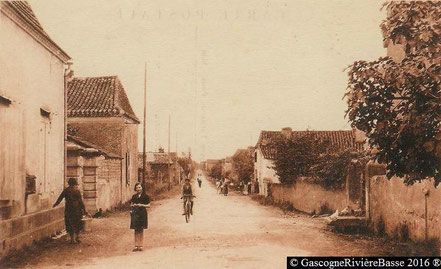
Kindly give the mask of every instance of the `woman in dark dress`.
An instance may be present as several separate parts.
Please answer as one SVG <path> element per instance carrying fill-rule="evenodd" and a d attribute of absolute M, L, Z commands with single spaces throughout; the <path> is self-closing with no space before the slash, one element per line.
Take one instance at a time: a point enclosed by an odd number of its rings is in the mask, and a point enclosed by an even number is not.
<path fill-rule="evenodd" d="M 136 183 L 134 189 L 136 193 L 132 196 L 131 203 L 131 218 L 130 229 L 134 229 L 135 235 L 135 247 L 132 251 L 142 251 L 143 241 L 143 230 L 147 229 L 148 225 L 147 218 L 147 212 L 146 208 L 149 207 L 150 199 L 147 195 L 143 190 L 141 183 Z"/>
<path fill-rule="evenodd" d="M 78 184 L 75 178 L 69 178 L 68 182 L 69 188 L 64 189 L 53 206 L 56 207 L 65 198 L 65 225 L 66 229 L 69 234 L 71 239 L 71 243 L 80 243 L 79 237 L 79 233 L 82 228 L 82 221 L 81 221 L 83 214 L 87 215 L 84 204 L 82 200 L 81 193 L 78 188 Z"/>

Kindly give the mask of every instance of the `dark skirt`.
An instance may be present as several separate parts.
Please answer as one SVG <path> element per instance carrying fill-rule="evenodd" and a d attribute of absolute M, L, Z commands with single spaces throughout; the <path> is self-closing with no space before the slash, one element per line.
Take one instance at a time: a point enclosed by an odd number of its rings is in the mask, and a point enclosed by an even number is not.
<path fill-rule="evenodd" d="M 141 229 L 147 229 L 148 227 L 148 219 L 147 212 L 145 208 L 139 207 L 140 208 L 134 207 L 136 208 L 132 208 L 131 212 L 131 216 L 130 229 L 140 230 Z"/>
<path fill-rule="evenodd" d="M 82 219 L 82 214 L 78 214 L 66 212 L 65 215 L 65 223 L 66 231 L 70 234 L 75 233 L 79 233 L 82 229 L 83 227 L 81 219 Z"/>

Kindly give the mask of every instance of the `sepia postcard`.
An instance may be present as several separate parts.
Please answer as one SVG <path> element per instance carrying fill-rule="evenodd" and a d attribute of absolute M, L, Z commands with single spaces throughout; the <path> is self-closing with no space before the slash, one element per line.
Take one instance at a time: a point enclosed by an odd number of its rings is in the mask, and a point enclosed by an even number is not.
<path fill-rule="evenodd" d="M 303 268 L 422 267 L 439 266 L 441 230 L 441 194 L 438 185 L 441 181 L 441 1 L 328 0 L 233 0 L 191 1 L 165 0 L 30 0 L 0 2 L 0 268 Z"/>

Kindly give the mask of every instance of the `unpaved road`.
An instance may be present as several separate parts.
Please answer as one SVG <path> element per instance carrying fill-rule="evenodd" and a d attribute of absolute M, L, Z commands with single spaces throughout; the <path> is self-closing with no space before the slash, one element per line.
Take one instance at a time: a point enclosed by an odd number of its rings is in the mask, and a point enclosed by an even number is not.
<path fill-rule="evenodd" d="M 83 235 L 83 242 L 78 245 L 72 245 L 62 242 L 54 243 L 20 267 L 37 268 L 56 268 L 68 266 L 78 268 L 280 268 L 286 268 L 286 256 L 320 256 L 328 255 L 363 256 L 384 255 L 382 248 L 371 239 L 358 239 L 334 234 L 326 230 L 325 222 L 321 219 L 313 219 L 303 215 L 284 215 L 278 208 L 262 206 L 248 197 L 230 192 L 229 196 L 223 196 L 216 193 L 215 187 L 204 178 L 201 189 L 195 183 L 193 187 L 196 196 L 194 210 L 190 223 L 186 223 L 182 211 L 182 202 L 177 195 L 171 199 L 153 202 L 149 214 L 149 229 L 145 231 L 144 252 L 132 252 L 133 242 L 133 231 L 128 229 L 129 223 L 129 212 L 117 213 L 109 217 L 93 220 L 93 233 Z"/>

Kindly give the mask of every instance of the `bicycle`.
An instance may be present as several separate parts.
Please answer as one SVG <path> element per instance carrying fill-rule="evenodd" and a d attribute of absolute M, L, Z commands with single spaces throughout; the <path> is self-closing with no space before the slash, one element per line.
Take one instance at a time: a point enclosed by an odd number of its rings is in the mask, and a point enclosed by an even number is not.
<path fill-rule="evenodd" d="M 190 215 L 192 214 L 191 202 L 190 197 L 195 198 L 196 196 L 189 195 L 185 195 L 180 198 L 183 199 L 184 199 L 184 214 L 186 222 L 187 223 L 188 223 L 190 219 Z"/>

